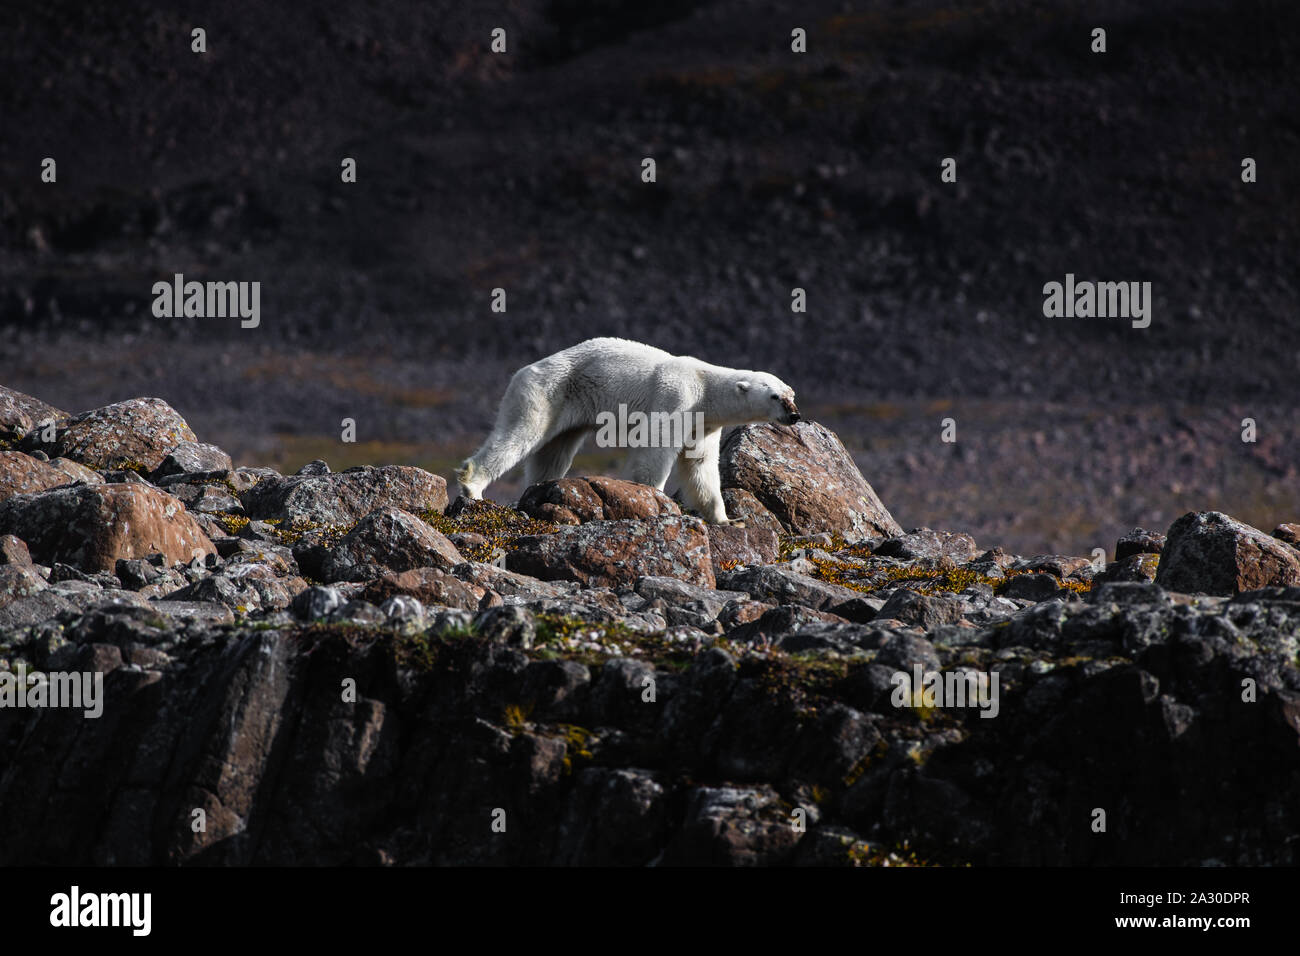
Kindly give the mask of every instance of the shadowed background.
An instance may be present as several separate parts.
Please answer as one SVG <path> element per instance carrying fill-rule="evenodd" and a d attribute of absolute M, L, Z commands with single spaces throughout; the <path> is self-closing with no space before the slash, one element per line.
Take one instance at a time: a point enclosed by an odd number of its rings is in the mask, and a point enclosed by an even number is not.
<path fill-rule="evenodd" d="M 1300 431 L 1294 409 L 1300 366 L 1296 289 L 1299 7 L 1290 2 L 627 2 L 616 0 L 185 5 L 50 0 L 7 6 L 0 41 L 0 382 L 74 412 L 143 394 L 163 397 L 240 464 L 416 463 L 444 474 L 480 442 L 512 370 L 591 335 L 618 334 L 725 365 L 770 370 L 796 387 L 802 412 L 837 431 L 900 524 L 970 531 L 981 544 L 1026 553 L 1106 547 L 1134 524 L 1161 530 L 1185 510 L 1217 508 L 1264 528 L 1299 519 Z M 1153 283 L 1153 324 L 1141 331 L 1118 319 L 1044 319 L 1042 285 L 1070 272 L 1083 279 Z M 154 319 L 151 286 L 179 271 L 188 279 L 262 282 L 262 326 L 243 331 L 235 319 Z M 607 469 L 613 460 L 588 447 L 577 469 Z M 511 52 L 490 54 L 489 33 L 505 27 Z M 39 183 L 44 156 L 57 158 L 58 184 Z M 790 30 L 807 29 L 809 53 L 790 53 Z M 940 159 L 958 160 L 958 183 L 940 183 Z M 192 27 L 207 29 L 208 54 L 190 53 Z M 790 313 L 792 287 L 807 289 L 808 314 Z M 342 157 L 357 159 L 358 183 L 340 183 Z M 1242 157 L 1258 161 L 1259 182 L 1241 183 Z M 491 289 L 507 289 L 508 313 L 490 312 Z M 357 420 L 357 444 L 339 442 L 342 418 Z M 658 183 L 640 182 L 644 156 L 657 159 Z M 1105 55 L 1089 52 L 1095 26 L 1109 33 Z M 1258 421 L 1258 442 L 1240 441 L 1242 418 Z M 957 420 L 957 443 L 939 441 L 943 418 Z"/>

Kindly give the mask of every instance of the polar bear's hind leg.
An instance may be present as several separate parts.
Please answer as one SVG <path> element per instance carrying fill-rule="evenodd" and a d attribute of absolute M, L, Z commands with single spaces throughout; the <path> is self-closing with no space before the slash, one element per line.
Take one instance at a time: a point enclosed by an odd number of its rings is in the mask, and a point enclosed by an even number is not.
<path fill-rule="evenodd" d="M 652 486 L 662 491 L 672 470 L 673 463 L 677 455 L 677 449 L 669 447 L 640 447 L 630 449 L 626 470 L 631 481 Z"/>
<path fill-rule="evenodd" d="M 567 474 L 578 451 L 589 433 L 587 427 L 577 427 L 561 433 L 548 441 L 525 459 L 525 486 L 530 486 L 537 483 L 562 478 Z"/>

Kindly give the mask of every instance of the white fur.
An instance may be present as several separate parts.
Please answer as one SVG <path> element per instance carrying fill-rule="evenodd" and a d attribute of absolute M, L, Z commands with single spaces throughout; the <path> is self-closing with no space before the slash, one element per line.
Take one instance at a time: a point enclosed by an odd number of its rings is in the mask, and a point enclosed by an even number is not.
<path fill-rule="evenodd" d="M 693 357 L 672 355 L 652 346 L 617 338 L 593 338 L 542 359 L 515 372 L 504 395 L 493 430 L 480 449 L 455 472 L 465 495 L 479 499 L 487 486 L 523 460 L 527 485 L 564 477 L 584 439 L 596 430 L 598 413 L 615 411 L 620 404 L 639 412 L 704 413 L 703 454 L 685 455 L 682 447 L 628 448 L 628 478 L 662 490 L 675 463 L 686 500 L 709 523 L 728 524 L 720 487 L 719 454 L 722 428 L 761 420 L 788 423 L 798 420 L 792 389 L 772 374 L 711 365 Z"/>

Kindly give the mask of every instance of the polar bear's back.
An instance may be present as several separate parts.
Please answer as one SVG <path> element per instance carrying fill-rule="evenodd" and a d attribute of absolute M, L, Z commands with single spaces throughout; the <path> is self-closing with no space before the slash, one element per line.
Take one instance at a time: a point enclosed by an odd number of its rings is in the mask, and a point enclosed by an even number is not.
<path fill-rule="evenodd" d="M 635 341 L 612 337 L 590 339 L 546 357 L 521 370 L 550 383 L 568 382 L 584 384 L 586 388 L 601 387 L 625 387 L 631 382 L 644 383 L 651 381 L 657 372 L 669 364 L 693 363 L 692 359 L 675 356 L 661 349 Z"/>
<path fill-rule="evenodd" d="M 536 365 L 549 364 L 556 367 L 583 368 L 594 363 L 606 366 L 614 363 L 642 369 L 652 369 L 667 361 L 673 360 L 675 356 L 659 348 L 635 341 L 614 337 L 599 337 L 589 339 L 540 360 Z"/>
<path fill-rule="evenodd" d="M 613 337 L 601 337 L 587 340 L 525 366 L 516 373 L 516 384 L 531 392 L 547 394 L 550 407 L 565 410 L 559 417 L 566 422 L 587 421 L 603 410 L 616 408 L 618 404 L 642 410 L 662 406 L 665 382 L 672 383 L 670 391 L 676 393 L 679 387 L 694 380 L 690 372 L 703 363 L 689 357 L 680 357 L 644 343 Z"/>

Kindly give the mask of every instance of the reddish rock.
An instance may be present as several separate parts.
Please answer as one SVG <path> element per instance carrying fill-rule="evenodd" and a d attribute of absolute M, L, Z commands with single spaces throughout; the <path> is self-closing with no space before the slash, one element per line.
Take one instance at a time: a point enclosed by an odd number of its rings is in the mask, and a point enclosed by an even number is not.
<path fill-rule="evenodd" d="M 1169 590 L 1191 593 L 1200 592 L 1216 595 L 1229 595 L 1271 586 L 1300 585 L 1300 551 L 1282 541 L 1217 511 L 1185 514 L 1170 527 L 1154 582 Z"/>
<path fill-rule="evenodd" d="M 760 619 L 766 613 L 774 609 L 778 605 L 750 600 L 728 602 L 719 613 L 717 620 L 728 630 Z"/>
<path fill-rule="evenodd" d="M 722 487 L 746 489 L 793 534 L 805 534 L 826 531 L 851 532 L 859 536 L 899 537 L 903 532 L 856 466 L 837 436 L 819 424 L 801 421 L 791 427 L 766 423 L 745 426 L 731 433 L 722 447 L 721 469 Z"/>
<path fill-rule="evenodd" d="M 469 584 L 444 571 L 431 567 L 420 567 L 398 573 L 388 573 L 370 583 L 360 594 L 361 599 L 377 606 L 389 598 L 400 595 L 406 595 L 417 599 L 425 606 L 441 606 L 471 610 L 477 610 L 486 596 L 493 593 L 484 588 Z"/>
<path fill-rule="evenodd" d="M 1300 545 L 1300 524 L 1294 523 L 1284 523 L 1278 525 L 1272 533 L 1272 536 L 1289 544 L 1295 546 Z"/>
<path fill-rule="evenodd" d="M 0 501 L 19 494 L 32 494 L 69 484 L 73 481 L 66 473 L 50 464 L 19 452 L 11 451 L 0 451 Z"/>
<path fill-rule="evenodd" d="M 530 486 L 519 501 L 519 510 L 532 517 L 570 526 L 588 521 L 639 519 L 682 513 L 678 504 L 662 492 L 650 486 L 614 478 L 594 476 L 590 477 L 567 477 Z"/>
<path fill-rule="evenodd" d="M 448 539 L 463 553 L 485 548 L 490 544 L 489 539 L 484 535 L 474 532 L 454 532 L 447 535 Z"/>
<path fill-rule="evenodd" d="M 787 532 L 780 520 L 770 511 L 749 491 L 742 488 L 723 488 L 723 497 L 726 513 L 731 520 L 739 523 L 748 528 L 769 530 L 778 535 Z"/>
<path fill-rule="evenodd" d="M 23 540 L 13 535 L 0 535 L 0 565 L 25 566 L 31 566 L 33 562 L 26 544 Z"/>
<path fill-rule="evenodd" d="M 521 537 L 506 558 L 507 569 L 545 580 L 573 580 L 587 587 L 614 587 L 633 583 L 643 575 L 673 577 L 710 588 L 715 586 L 706 525 L 699 518 L 668 515 L 641 521 L 627 520 L 590 522 L 576 527 L 562 528 L 554 534 Z"/>
<path fill-rule="evenodd" d="M 104 483 L 104 478 L 97 472 L 79 463 L 63 457 L 57 457 L 50 460 L 48 464 L 67 476 L 69 483 L 81 482 L 88 484 L 99 484 Z"/>
<path fill-rule="evenodd" d="M 51 457 L 65 457 L 95 469 L 137 467 L 149 471 L 157 468 L 171 450 L 181 443 L 195 441 L 195 435 L 180 414 L 159 398 L 136 398 L 84 412 L 59 422 L 53 442 L 46 442 L 39 432 L 31 432 L 23 442 L 25 449 L 39 448 Z"/>
<path fill-rule="evenodd" d="M 34 427 L 48 421 L 58 421 L 68 417 L 68 413 L 18 391 L 0 386 L 0 437 L 7 438 L 20 437 L 26 434 Z"/>
<path fill-rule="evenodd" d="M 160 552 L 168 563 L 189 562 L 195 554 L 215 554 L 215 547 L 175 498 L 145 484 L 104 484 L 61 488 L 34 495 L 19 495 L 0 502 L 0 534 L 14 534 L 25 541 L 34 559 L 42 564 L 65 563 L 86 571 L 113 571 L 119 559 L 143 558 Z"/>
<path fill-rule="evenodd" d="M 763 528 L 709 525 L 708 531 L 711 559 L 715 575 L 740 566 L 762 565 L 775 562 L 779 554 L 779 543 L 777 533 Z"/>

